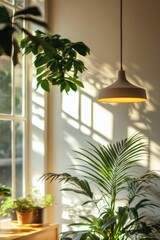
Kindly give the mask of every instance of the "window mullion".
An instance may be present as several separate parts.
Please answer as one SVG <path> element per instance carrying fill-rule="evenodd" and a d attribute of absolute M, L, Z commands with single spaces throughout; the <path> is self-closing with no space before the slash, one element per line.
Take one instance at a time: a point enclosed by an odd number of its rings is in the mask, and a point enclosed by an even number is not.
<path fill-rule="evenodd" d="M 12 136 L 11 134 L 12 140 L 12 159 L 11 157 L 12 161 L 12 184 L 11 182 L 12 186 L 12 189 L 14 189 L 13 193 L 12 191 L 13 197 L 15 197 L 16 191 L 16 138 L 15 125 L 15 121 L 13 121 L 11 122 L 11 126 Z"/>

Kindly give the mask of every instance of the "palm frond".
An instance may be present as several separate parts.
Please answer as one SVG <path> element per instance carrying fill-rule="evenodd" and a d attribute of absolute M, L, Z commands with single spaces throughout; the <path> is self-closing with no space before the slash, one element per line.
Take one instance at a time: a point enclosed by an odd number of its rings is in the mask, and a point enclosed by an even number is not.
<path fill-rule="evenodd" d="M 61 189 L 67 191 L 72 191 L 76 193 L 82 194 L 90 198 L 91 200 L 93 197 L 93 192 L 91 190 L 89 183 L 88 184 L 87 180 L 82 180 L 77 177 L 71 175 L 67 173 L 58 174 L 54 173 L 48 173 L 43 175 L 42 175 L 40 179 L 45 180 L 50 180 L 52 182 L 54 180 L 58 180 L 60 182 L 69 183 L 74 186 L 78 188 L 77 189 L 73 188 L 67 188 Z"/>
<path fill-rule="evenodd" d="M 147 213 L 155 208 L 159 208 L 159 204 L 151 200 L 149 194 L 149 187 L 156 184 L 155 179 L 160 180 L 159 174 L 149 171 L 141 176 L 135 177 L 132 173 L 132 168 L 147 156 L 147 143 L 141 134 L 135 134 L 130 137 L 118 142 L 114 144 L 108 144 L 107 146 L 95 145 L 89 142 L 88 143 L 90 148 L 86 149 L 81 148 L 80 150 L 74 152 L 78 155 L 76 158 L 76 164 L 71 166 L 69 170 L 75 170 L 79 172 L 80 176 L 79 178 L 66 173 L 58 174 L 52 173 L 44 174 L 42 177 L 43 180 L 57 180 L 64 183 L 68 183 L 72 186 L 61 189 L 65 191 L 72 191 L 78 194 L 82 194 L 88 198 L 81 204 L 94 203 L 98 210 L 96 214 L 92 216 L 80 216 L 80 222 L 71 224 L 70 226 L 87 227 L 87 230 L 70 231 L 63 234 L 61 240 L 116 240 L 126 240 L 136 236 L 138 239 L 145 240 L 156 240 L 155 233 L 160 232 L 160 223 L 155 221 L 156 219 L 154 215 L 153 223 L 146 215 L 146 210 L 147 208 Z M 129 194 L 125 194 L 127 202 L 126 206 L 115 206 L 119 196 L 123 196 L 124 192 Z M 92 193 L 98 190 L 98 196 Z M 90 188 L 94 186 L 94 191 Z"/>

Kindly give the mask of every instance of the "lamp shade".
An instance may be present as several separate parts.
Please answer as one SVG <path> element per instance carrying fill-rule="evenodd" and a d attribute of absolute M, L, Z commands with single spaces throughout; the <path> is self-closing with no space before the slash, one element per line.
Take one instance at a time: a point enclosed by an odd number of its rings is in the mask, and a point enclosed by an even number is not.
<path fill-rule="evenodd" d="M 100 90 L 99 93 L 97 101 L 101 102 L 116 103 L 126 103 L 141 102 L 145 102 L 147 99 L 146 93 L 145 89 L 139 87 L 132 84 L 126 79 L 125 72 L 124 70 L 120 70 L 118 73 L 118 80 L 111 85 L 107 87 Z"/>

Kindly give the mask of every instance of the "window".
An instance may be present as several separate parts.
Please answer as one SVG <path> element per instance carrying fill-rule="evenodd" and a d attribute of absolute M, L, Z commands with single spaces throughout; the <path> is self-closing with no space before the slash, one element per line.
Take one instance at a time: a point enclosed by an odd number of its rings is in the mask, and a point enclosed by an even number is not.
<path fill-rule="evenodd" d="M 38 174 L 44 173 L 44 162 L 45 151 L 44 147 L 45 129 L 45 115 L 44 106 L 45 102 L 44 98 L 44 94 L 39 91 L 35 92 L 35 86 L 29 79 L 35 78 L 33 74 L 28 74 L 32 72 L 32 64 L 30 64 L 30 71 L 27 71 L 29 65 L 24 57 L 20 53 L 20 63 L 14 67 L 11 60 L 8 56 L 1 56 L 0 59 L 0 183 L 4 184 L 11 187 L 15 197 L 18 197 L 24 194 L 28 183 L 34 185 L 33 181 L 38 177 Z M 1 4 L 8 8 L 11 13 L 17 10 L 20 10 L 28 5 L 28 0 L 1 0 Z M 18 40 L 22 38 L 22 33 L 20 32 L 17 36 Z M 42 151 L 37 153 L 37 149 Z M 40 148 L 36 147 L 41 144 Z M 43 3 L 45 1 L 39 1 Z"/>

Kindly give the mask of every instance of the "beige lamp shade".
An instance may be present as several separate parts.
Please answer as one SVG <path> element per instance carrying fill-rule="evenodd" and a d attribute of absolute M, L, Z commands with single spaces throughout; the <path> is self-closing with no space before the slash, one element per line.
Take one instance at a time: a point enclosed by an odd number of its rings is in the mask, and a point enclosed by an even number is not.
<path fill-rule="evenodd" d="M 99 93 L 97 101 L 99 102 L 114 103 L 126 103 L 141 102 L 145 102 L 147 99 L 146 93 L 145 89 L 139 87 L 132 84 L 127 80 L 125 75 L 125 71 L 121 70 L 118 73 L 118 80 L 111 85 L 107 87 L 100 90 Z"/>

